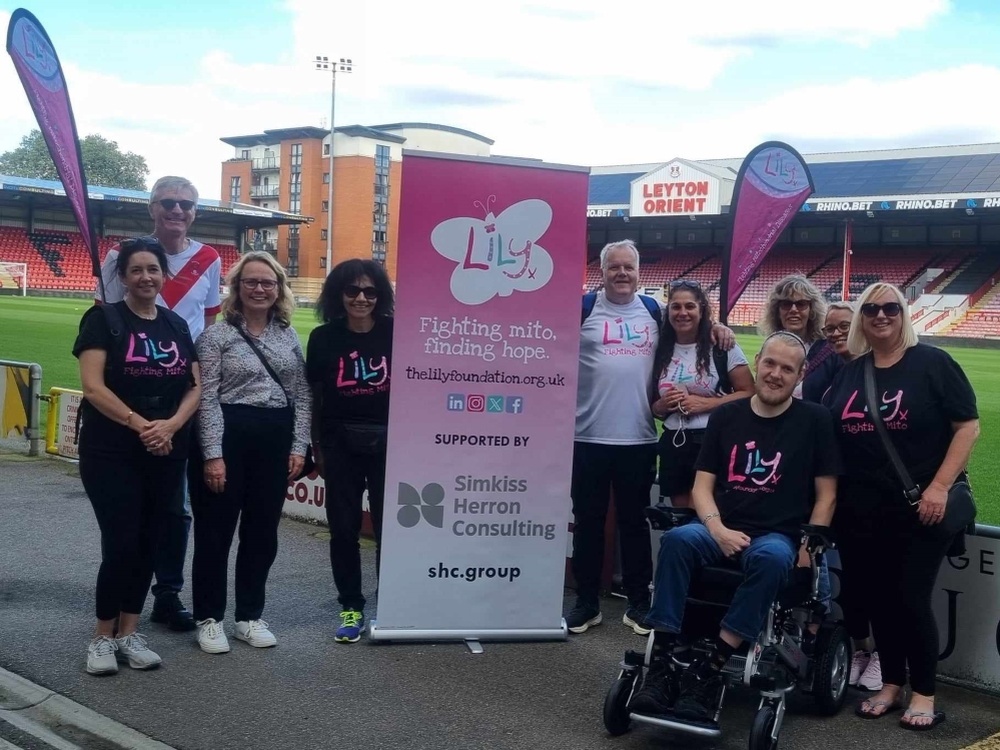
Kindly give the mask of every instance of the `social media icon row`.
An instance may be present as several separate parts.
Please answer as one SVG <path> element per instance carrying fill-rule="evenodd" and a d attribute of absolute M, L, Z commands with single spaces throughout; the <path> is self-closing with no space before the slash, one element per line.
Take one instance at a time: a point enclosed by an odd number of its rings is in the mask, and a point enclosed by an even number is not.
<path fill-rule="evenodd" d="M 446 406 L 448 411 L 454 411 L 459 412 L 463 411 L 481 413 L 481 412 L 496 413 L 521 414 L 524 410 L 524 398 L 520 396 L 488 395 L 477 394 L 448 394 Z"/>

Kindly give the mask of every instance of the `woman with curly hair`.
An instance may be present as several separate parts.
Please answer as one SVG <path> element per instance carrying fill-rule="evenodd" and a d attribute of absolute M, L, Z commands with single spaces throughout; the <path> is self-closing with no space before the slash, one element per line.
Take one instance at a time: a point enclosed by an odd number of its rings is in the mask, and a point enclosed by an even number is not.
<path fill-rule="evenodd" d="M 340 643 L 357 643 L 365 629 L 359 537 L 362 518 L 362 496 L 367 487 L 369 508 L 376 545 L 376 574 L 379 561 L 384 488 L 394 300 L 393 289 L 384 268 L 375 261 L 354 259 L 337 264 L 326 279 L 316 310 L 323 324 L 312 331 L 307 347 L 308 379 L 313 391 L 313 449 L 317 467 L 326 484 L 326 511 L 330 532 L 330 560 L 341 609 L 335 640 Z"/>
<path fill-rule="evenodd" d="M 196 341 L 204 381 L 199 416 L 200 456 L 190 462 L 189 479 L 195 523 L 195 546 L 193 564 L 193 599 L 199 646 L 207 653 L 224 653 L 231 650 L 222 625 L 226 608 L 227 564 L 234 533 L 239 521 L 239 542 L 235 574 L 235 637 L 257 648 L 274 646 L 277 640 L 262 617 L 267 576 L 277 554 L 279 521 L 288 484 L 303 468 L 310 432 L 311 395 L 305 377 L 305 365 L 297 333 L 290 325 L 295 302 L 284 270 L 266 251 L 245 253 L 226 277 L 231 292 L 221 307 L 225 323 L 209 327 Z"/>
<path fill-rule="evenodd" d="M 764 314 L 758 326 L 761 334 L 767 336 L 779 331 L 787 331 L 795 334 L 806 343 L 808 352 L 805 374 L 802 384 L 795 389 L 795 396 L 818 404 L 844 362 L 838 357 L 823 332 L 828 304 L 820 292 L 804 275 L 792 274 L 778 281 L 772 289 L 765 305 Z"/>

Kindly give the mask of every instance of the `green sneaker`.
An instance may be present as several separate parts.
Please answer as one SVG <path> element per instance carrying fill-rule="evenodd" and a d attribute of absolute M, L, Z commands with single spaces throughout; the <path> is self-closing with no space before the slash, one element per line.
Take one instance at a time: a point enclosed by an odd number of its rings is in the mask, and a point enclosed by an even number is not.
<path fill-rule="evenodd" d="M 356 610 L 345 610 L 340 613 L 341 624 L 336 631 L 335 636 L 335 641 L 339 643 L 354 643 L 359 641 L 366 625 L 364 613 Z"/>

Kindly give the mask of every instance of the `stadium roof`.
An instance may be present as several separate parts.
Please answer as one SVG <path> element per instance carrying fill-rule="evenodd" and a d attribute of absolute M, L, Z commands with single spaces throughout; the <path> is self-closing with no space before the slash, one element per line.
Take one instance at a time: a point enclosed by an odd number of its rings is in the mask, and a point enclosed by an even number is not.
<path fill-rule="evenodd" d="M 1000 143 L 957 146 L 899 149 L 879 151 L 803 154 L 813 176 L 816 189 L 810 201 L 833 198 L 864 198 L 875 201 L 893 199 L 903 196 L 918 197 L 1000 195 Z M 592 206 L 626 206 L 630 203 L 630 183 L 659 167 L 662 163 L 653 163 L 592 168 L 588 203 Z M 718 159 L 691 162 L 696 166 L 716 174 L 727 169 L 733 179 L 743 159 Z"/>
<path fill-rule="evenodd" d="M 474 132 L 446 125 L 420 122 L 402 122 L 371 126 L 364 126 L 359 124 L 335 127 L 337 133 L 353 137 L 363 137 L 405 144 L 406 138 L 391 132 L 407 129 L 416 129 L 435 130 L 459 135 L 477 140 L 489 145 L 494 145 L 493 140 Z M 329 129 L 308 126 L 265 130 L 263 133 L 219 138 L 223 143 L 238 148 L 248 148 L 260 145 L 274 145 L 284 140 L 297 139 L 313 139 L 324 138 L 330 134 Z"/>
<path fill-rule="evenodd" d="M 284 212 L 265 209 L 256 206 L 204 198 L 199 198 L 198 205 L 199 218 L 222 220 L 244 228 L 271 227 L 282 224 L 311 223 L 312 218 Z M 68 208 L 62 182 L 0 175 L 0 204 L 12 205 L 26 197 L 39 207 Z M 90 185 L 88 192 L 89 198 L 100 209 L 113 208 L 118 211 L 132 209 L 148 219 L 147 208 L 150 192 Z"/>

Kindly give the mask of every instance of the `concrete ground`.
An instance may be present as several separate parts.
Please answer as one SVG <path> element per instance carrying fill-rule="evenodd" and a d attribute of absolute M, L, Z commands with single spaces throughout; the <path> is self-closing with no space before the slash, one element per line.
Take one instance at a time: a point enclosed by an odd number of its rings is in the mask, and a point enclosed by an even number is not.
<path fill-rule="evenodd" d="M 49 459 L 31 459 L 5 451 L 0 462 L 0 666 L 177 748 L 312 748 L 366 746 L 385 750 L 435 748 L 592 748 L 745 747 L 756 701 L 747 693 L 731 695 L 723 718 L 725 735 L 714 745 L 639 726 L 618 739 L 607 736 L 601 721 L 601 705 L 625 648 L 642 648 L 642 640 L 620 625 L 624 602 L 615 598 L 604 601 L 605 624 L 563 643 L 484 644 L 485 654 L 475 655 L 459 644 L 335 644 L 332 637 L 337 608 L 328 564 L 326 535 L 323 528 L 288 520 L 281 522 L 279 555 L 271 574 L 266 618 L 279 639 L 278 648 L 258 651 L 232 639 L 232 653 L 213 657 L 199 651 L 191 634 L 175 634 L 147 622 L 141 627 L 164 660 L 163 667 L 149 674 L 125 669 L 115 677 L 95 678 L 84 672 L 85 650 L 93 628 L 93 588 L 100 555 L 98 527 L 73 465 Z M 1000 730 L 1000 699 L 942 685 L 938 704 L 948 713 L 949 721 L 930 734 L 903 733 L 892 719 L 861 722 L 847 708 L 838 718 L 822 719 L 801 710 L 788 714 L 780 740 L 783 748 L 934 748 L 941 750 L 964 747 Z M 375 590 L 373 549 L 365 548 L 366 592 Z"/>

